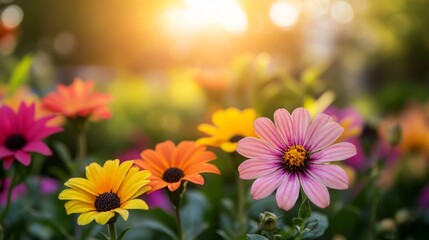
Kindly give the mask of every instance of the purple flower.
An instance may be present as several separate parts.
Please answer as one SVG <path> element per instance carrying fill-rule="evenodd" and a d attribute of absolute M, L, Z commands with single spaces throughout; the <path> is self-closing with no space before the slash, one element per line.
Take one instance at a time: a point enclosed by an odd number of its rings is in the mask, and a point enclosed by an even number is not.
<path fill-rule="evenodd" d="M 276 190 L 276 200 L 279 207 L 285 210 L 291 210 L 298 198 L 301 187 L 312 203 L 321 208 L 327 207 L 331 201 L 327 187 L 335 189 L 347 189 L 349 180 L 345 172 L 339 166 L 328 164 L 333 161 L 344 160 L 356 154 L 356 149 L 354 145 L 348 142 L 333 143 L 342 135 L 343 128 L 326 114 L 318 114 L 312 122 L 309 112 L 305 109 L 299 107 L 291 114 L 285 109 L 278 109 L 274 114 L 274 124 L 270 119 L 262 117 L 254 121 L 255 132 L 261 138 L 247 137 L 239 141 L 237 151 L 240 154 L 250 159 L 243 162 L 238 168 L 241 179 L 256 179 L 251 188 L 251 194 L 254 199 L 261 199 L 267 197 Z"/>

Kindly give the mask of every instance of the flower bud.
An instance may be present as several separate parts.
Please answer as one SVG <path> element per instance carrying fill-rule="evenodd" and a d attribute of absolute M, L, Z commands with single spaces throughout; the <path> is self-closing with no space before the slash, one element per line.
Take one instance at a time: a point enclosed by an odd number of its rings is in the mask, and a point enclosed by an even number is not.
<path fill-rule="evenodd" d="M 260 223 L 260 229 L 263 231 L 268 232 L 272 232 L 277 230 L 278 221 L 278 217 L 273 213 L 266 211 L 262 212 L 259 217 Z"/>

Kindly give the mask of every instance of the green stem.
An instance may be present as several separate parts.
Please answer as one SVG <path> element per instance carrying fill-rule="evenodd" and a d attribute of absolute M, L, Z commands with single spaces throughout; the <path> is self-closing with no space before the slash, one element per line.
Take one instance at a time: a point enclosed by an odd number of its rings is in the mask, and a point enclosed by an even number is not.
<path fill-rule="evenodd" d="M 6 201 L 6 205 L 1 215 L 0 216 L 0 224 L 1 222 L 4 227 L 4 220 L 6 217 L 8 213 L 10 206 L 12 192 L 13 188 L 17 185 L 18 182 L 17 181 L 18 174 L 17 169 L 15 169 L 12 174 L 12 179 L 10 183 L 9 189 L 8 189 Z"/>
<path fill-rule="evenodd" d="M 75 176 L 80 176 L 82 173 L 85 157 L 86 159 L 87 145 L 86 136 L 86 132 L 82 122 L 82 126 L 78 126 L 77 135 L 77 152 L 76 157 Z"/>
<path fill-rule="evenodd" d="M 181 221 L 180 212 L 180 206 L 174 206 L 176 219 L 177 231 L 178 231 L 179 239 L 182 240 L 184 239 L 184 235 L 183 234 Z"/>
<path fill-rule="evenodd" d="M 240 178 L 238 170 L 239 162 L 238 155 L 234 152 L 235 153 L 231 153 L 231 157 L 234 175 L 235 175 L 237 191 L 237 215 L 236 217 L 239 224 L 236 234 L 237 234 L 237 239 L 241 238 L 244 234 L 245 228 L 245 218 L 244 214 L 245 202 L 245 197 L 243 181 Z"/>
<path fill-rule="evenodd" d="M 115 222 L 113 221 L 109 221 L 108 224 L 108 228 L 110 240 L 115 240 L 118 238 L 116 237 Z"/>
<path fill-rule="evenodd" d="M 171 191 L 167 188 L 165 188 L 166 191 L 169 197 L 169 199 L 173 206 L 175 210 L 176 222 L 178 235 L 180 240 L 184 240 L 184 233 L 182 227 L 180 213 L 180 207 L 182 202 L 183 194 L 185 193 L 187 184 L 189 182 L 185 181 L 180 186 L 177 190 L 173 191 Z"/>

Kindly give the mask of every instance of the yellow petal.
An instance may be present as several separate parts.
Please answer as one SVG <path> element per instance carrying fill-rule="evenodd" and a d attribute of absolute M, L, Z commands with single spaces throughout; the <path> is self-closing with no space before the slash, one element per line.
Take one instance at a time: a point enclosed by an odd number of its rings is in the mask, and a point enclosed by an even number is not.
<path fill-rule="evenodd" d="M 64 185 L 74 189 L 80 189 L 89 193 L 95 196 L 98 196 L 98 192 L 93 183 L 84 178 L 72 178 L 68 180 Z"/>
<path fill-rule="evenodd" d="M 127 221 L 129 214 L 128 210 L 120 208 L 117 208 L 112 211 L 119 213 L 125 221 Z"/>
<path fill-rule="evenodd" d="M 137 191 L 134 195 L 133 195 L 128 199 L 133 199 L 138 197 L 152 189 L 153 188 L 149 186 L 145 186 L 143 187 Z"/>
<path fill-rule="evenodd" d="M 74 213 L 82 213 L 86 212 L 95 211 L 96 210 L 93 204 L 88 203 L 80 201 L 76 201 L 72 200 L 65 203 L 65 205 L 66 211 L 68 215 Z"/>
<path fill-rule="evenodd" d="M 100 212 L 96 215 L 95 219 L 97 223 L 104 225 L 113 217 L 115 216 L 115 213 L 112 211 L 108 211 L 104 212 Z"/>
<path fill-rule="evenodd" d="M 74 189 L 64 189 L 59 195 L 59 199 L 62 200 L 78 200 L 89 203 L 94 203 L 95 199 L 95 196 L 90 194 L 89 193 Z"/>
<path fill-rule="evenodd" d="M 121 190 L 121 195 L 117 195 L 122 199 L 120 200 L 124 202 L 127 201 L 133 197 L 139 190 L 150 182 L 150 181 L 146 178 L 150 176 L 150 172 L 146 170 L 144 171 L 140 171 L 136 173 L 125 182 L 124 180 L 122 187 L 121 185 L 121 189 L 123 188 L 122 192 Z"/>
<path fill-rule="evenodd" d="M 131 161 L 126 161 L 122 163 L 121 163 L 113 180 L 112 192 L 116 193 L 121 185 L 124 178 L 129 169 L 133 164 L 135 162 Z"/>
<path fill-rule="evenodd" d="M 119 160 L 109 160 L 104 163 L 103 168 L 100 185 L 99 188 L 99 189 L 102 193 L 109 192 L 112 190 L 114 176 L 119 166 Z"/>
<path fill-rule="evenodd" d="M 208 135 L 217 135 L 219 131 L 215 126 L 208 124 L 201 124 L 198 126 L 198 130 Z"/>
<path fill-rule="evenodd" d="M 98 215 L 98 212 L 96 211 L 91 211 L 93 212 L 88 212 L 80 214 L 80 215 L 77 220 L 79 226 L 80 225 L 84 225 L 88 224 L 93 221 L 96 216 Z"/>
<path fill-rule="evenodd" d="M 223 151 L 228 152 L 233 152 L 235 151 L 237 147 L 237 143 L 225 142 L 220 145 L 222 146 L 220 146 Z"/>
<path fill-rule="evenodd" d="M 121 199 L 123 202 L 125 198 L 124 192 L 128 191 L 129 186 L 135 182 L 130 182 L 130 178 L 131 180 L 135 174 L 139 171 L 139 168 L 135 167 L 131 167 L 124 178 L 121 185 L 119 187 L 117 194 Z M 146 181 L 146 179 L 143 179 L 143 181 Z"/>
<path fill-rule="evenodd" d="M 86 176 L 88 180 L 89 181 L 93 183 L 97 190 L 99 194 L 102 194 L 104 192 L 99 191 L 100 182 L 101 178 L 102 168 L 99 164 L 94 162 L 95 163 L 92 163 L 88 166 L 86 168 Z"/>
<path fill-rule="evenodd" d="M 148 210 L 149 208 L 145 201 L 144 201 L 141 199 L 133 199 L 126 202 L 121 205 L 121 208 L 126 209 L 139 209 Z"/>

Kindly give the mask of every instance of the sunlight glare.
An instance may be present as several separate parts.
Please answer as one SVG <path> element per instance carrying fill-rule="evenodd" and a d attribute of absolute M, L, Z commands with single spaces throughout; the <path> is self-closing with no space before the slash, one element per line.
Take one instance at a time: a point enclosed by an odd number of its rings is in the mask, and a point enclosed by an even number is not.
<path fill-rule="evenodd" d="M 340 23 L 345 24 L 351 22 L 354 16 L 354 11 L 351 5 L 345 1 L 336 1 L 331 7 L 331 17 L 336 21 Z"/>
<path fill-rule="evenodd" d="M 281 0 L 276 2 L 271 6 L 270 11 L 270 17 L 273 23 L 278 26 L 284 28 L 289 28 L 293 26 L 297 21 L 300 14 L 300 10 L 298 5 L 293 2 L 289 1 L 285 1 Z"/>
<path fill-rule="evenodd" d="M 184 0 L 186 6 L 182 8 L 172 8 L 166 11 L 165 15 L 167 23 L 171 29 L 175 29 L 177 30 L 191 32 L 200 30 L 211 25 L 215 25 L 220 27 L 233 34 L 239 34 L 245 32 L 247 29 L 247 18 L 246 14 L 240 5 L 234 0 Z"/>

